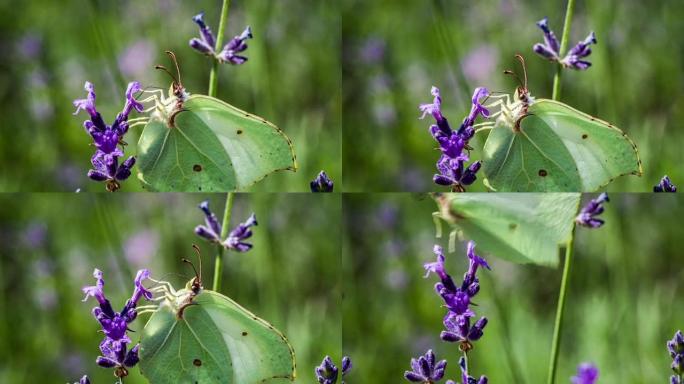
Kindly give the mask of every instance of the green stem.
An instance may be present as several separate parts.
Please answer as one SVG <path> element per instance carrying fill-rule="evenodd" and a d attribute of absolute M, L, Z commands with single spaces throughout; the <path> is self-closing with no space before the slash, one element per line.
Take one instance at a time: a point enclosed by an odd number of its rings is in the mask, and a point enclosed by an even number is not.
<path fill-rule="evenodd" d="M 216 42 L 215 49 L 219 50 L 223 43 L 223 38 L 228 18 L 228 11 L 230 4 L 230 0 L 223 0 L 220 19 L 219 26 L 216 37 Z M 210 74 L 209 87 L 208 92 L 208 96 L 215 97 L 217 96 L 218 77 L 218 70 L 219 64 L 218 60 L 214 58 L 211 69 Z"/>
<path fill-rule="evenodd" d="M 551 352 L 551 356 L 549 366 L 547 384 L 554 384 L 555 380 L 560 344 L 563 321 L 564 309 L 569 281 L 572 261 L 575 227 L 573 227 L 572 233 L 569 241 L 566 245 L 565 251 L 564 266 L 556 314 Z"/>
<path fill-rule="evenodd" d="M 564 25 L 561 40 L 559 53 L 566 52 L 568 43 L 574 9 L 575 0 L 568 0 L 565 17 Z M 554 77 L 552 99 L 555 100 L 559 100 L 560 98 L 561 79 L 563 67 L 562 65 L 558 64 L 555 76 Z"/>
<path fill-rule="evenodd" d="M 222 267 L 224 248 L 220 243 L 217 247 L 217 254 L 215 260 L 214 272 L 212 290 L 219 293 L 221 288 L 223 265 Z M 223 239 L 227 236 L 229 227 L 233 201 L 234 192 L 228 192 L 226 198 L 220 238 Z"/>

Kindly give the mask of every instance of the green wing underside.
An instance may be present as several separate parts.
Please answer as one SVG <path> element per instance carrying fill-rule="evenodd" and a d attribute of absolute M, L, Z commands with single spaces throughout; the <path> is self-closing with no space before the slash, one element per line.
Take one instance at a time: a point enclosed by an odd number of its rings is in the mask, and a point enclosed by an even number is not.
<path fill-rule="evenodd" d="M 260 383 L 284 383 L 294 380 L 295 372 L 294 352 L 284 336 L 269 324 L 226 297 L 209 291 L 204 291 L 193 300 L 198 304 L 186 308 L 182 319 L 178 319 L 173 311 L 167 305 L 154 313 L 143 330 L 140 365 L 143 375 L 149 379 L 151 383 L 251 384 Z"/>
<path fill-rule="evenodd" d="M 497 191 L 595 191 L 620 176 L 630 174 L 641 175 L 641 165 L 635 145 L 622 131 L 608 123 L 590 116 L 561 103 L 549 100 L 537 100 L 528 110 L 529 115 L 521 120 L 520 131 L 516 132 L 510 127 L 499 124 L 491 131 L 485 144 L 483 167 L 488 184 Z"/>
<path fill-rule="evenodd" d="M 215 98 L 199 95 L 192 95 L 183 103 L 183 111 L 175 115 L 175 127 L 169 127 L 162 119 L 154 118 L 146 125 L 138 144 L 138 177 L 147 189 L 157 191 L 228 191 L 245 189 L 275 171 L 296 169 L 294 152 L 290 141 L 279 128 L 261 118 L 240 110 Z"/>
<path fill-rule="evenodd" d="M 442 194 L 437 199 L 441 217 L 461 231 L 464 237 L 475 241 L 481 251 L 504 259 L 519 263 L 531 263 L 549 266 L 558 265 L 558 247 L 569 240 L 580 199 L 579 193 L 497 193 L 495 194 Z"/>

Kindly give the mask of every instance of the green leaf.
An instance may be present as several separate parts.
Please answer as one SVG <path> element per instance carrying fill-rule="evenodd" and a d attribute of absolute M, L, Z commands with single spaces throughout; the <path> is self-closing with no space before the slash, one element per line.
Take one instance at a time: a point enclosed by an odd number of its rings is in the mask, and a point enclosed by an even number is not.
<path fill-rule="evenodd" d="M 180 313 L 176 303 L 184 302 L 191 294 L 185 289 L 178 292 L 180 299 L 165 302 L 151 317 L 143 330 L 140 353 L 140 368 L 143 375 L 152 383 L 252 384 L 261 383 L 283 383 L 293 381 L 295 376 L 295 364 L 294 351 L 284 336 L 270 324 L 259 318 L 230 299 L 213 291 L 203 290 L 192 300 L 194 304 L 185 307 Z"/>
<path fill-rule="evenodd" d="M 295 156 L 290 140 L 274 125 L 259 117 L 240 110 L 215 98 L 201 95 L 192 95 L 169 114 L 169 118 L 163 118 L 158 114 L 153 115 L 143 131 L 138 144 L 138 177 L 146 189 L 157 191 L 229 191 L 245 189 L 275 171 L 296 169 Z"/>
<path fill-rule="evenodd" d="M 587 192 L 594 191 L 606 185 L 619 176 L 630 174 L 641 175 L 641 164 L 635 144 L 617 127 L 572 108 L 562 103 L 550 100 L 539 99 L 529 106 L 528 115 L 519 120 L 519 130 L 500 119 L 495 127 L 490 133 L 484 147 L 483 169 L 486 179 L 485 183 L 497 191 L 554 191 L 567 192 L 582 191 Z"/>
<path fill-rule="evenodd" d="M 548 266 L 557 266 L 559 246 L 567 243 L 570 239 L 580 200 L 580 193 L 532 193 L 520 194 L 512 193 L 478 194 L 452 193 L 437 195 L 436 199 L 439 209 L 439 216 L 457 228 L 465 239 L 475 241 L 479 250 L 500 258 L 519 263 L 530 263 Z"/>

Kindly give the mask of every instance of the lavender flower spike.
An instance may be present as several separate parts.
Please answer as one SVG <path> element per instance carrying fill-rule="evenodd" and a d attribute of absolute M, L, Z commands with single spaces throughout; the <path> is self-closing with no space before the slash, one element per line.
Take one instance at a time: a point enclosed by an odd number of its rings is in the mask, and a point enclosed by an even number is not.
<path fill-rule="evenodd" d="M 594 365 L 589 363 L 581 363 L 578 367 L 577 375 L 571 378 L 572 384 L 593 384 L 597 381 L 599 376 L 599 372 L 598 368 Z"/>
<path fill-rule="evenodd" d="M 483 375 L 478 380 L 468 374 L 468 371 L 466 361 L 464 357 L 459 358 L 459 366 L 462 372 L 462 384 L 488 384 L 488 378 Z M 455 384 L 453 381 L 449 380 L 446 384 Z"/>
<path fill-rule="evenodd" d="M 344 356 L 342 360 L 342 378 L 343 376 L 342 384 L 345 384 L 344 377 L 351 371 L 352 367 L 352 363 L 351 359 L 347 356 Z"/>
<path fill-rule="evenodd" d="M 310 182 L 310 188 L 312 192 L 333 192 L 334 183 L 323 170 L 322 170 L 313 181 Z"/>
<path fill-rule="evenodd" d="M 667 341 L 667 348 L 673 361 L 671 365 L 674 375 L 671 376 L 670 381 L 671 384 L 684 384 L 683 378 L 684 372 L 684 335 L 680 329 L 675 334 L 672 340 Z"/>
<path fill-rule="evenodd" d="M 535 24 L 544 32 L 544 43 L 538 43 L 533 46 L 533 51 L 546 59 L 560 64 L 567 68 L 578 70 L 587 70 L 591 65 L 591 63 L 583 59 L 587 57 L 592 53 L 589 45 L 598 43 L 594 32 L 590 33 L 585 40 L 581 41 L 568 51 L 566 55 L 561 60 L 560 45 L 554 33 L 550 29 L 548 25 L 548 19 L 546 17 Z"/>
<path fill-rule="evenodd" d="M 601 219 L 596 218 L 596 216 L 600 215 L 604 210 L 603 202 L 604 203 L 609 201 L 608 195 L 604 192 L 599 195 L 598 198 L 590 200 L 582 209 L 577 217 L 576 216 L 575 222 L 578 224 L 586 227 L 595 228 L 601 227 L 605 222 Z"/>
<path fill-rule="evenodd" d="M 665 175 L 658 184 L 653 187 L 653 191 L 656 192 L 675 192 L 677 191 L 677 187 L 673 184 L 672 183 L 670 179 L 667 175 Z"/>
<path fill-rule="evenodd" d="M 436 363 L 436 357 L 432 350 L 428 350 L 424 355 L 417 358 L 411 358 L 411 371 L 405 371 L 404 376 L 406 380 L 416 383 L 431 383 L 439 381 L 444 377 L 445 369 L 448 361 L 442 360 Z"/>
<path fill-rule="evenodd" d="M 315 368 L 315 372 L 318 383 L 323 384 L 334 384 L 337 382 L 338 374 L 338 369 L 332 361 L 331 356 L 326 356 L 323 360 L 320 366 Z"/>
<path fill-rule="evenodd" d="M 228 237 L 223 244 L 227 248 L 235 250 L 239 252 L 246 252 L 250 250 L 253 245 L 245 242 L 244 241 L 252 236 L 252 231 L 250 227 L 258 225 L 255 214 L 253 212 L 248 219 L 243 223 L 241 223 L 230 232 Z"/>
<path fill-rule="evenodd" d="M 245 51 L 248 47 L 245 40 L 254 38 L 251 29 L 248 25 L 240 35 L 234 37 L 229 43 L 225 45 L 221 52 L 220 51 L 216 56 L 220 63 L 228 62 L 234 65 L 239 65 L 245 63 L 249 58 L 237 54 Z"/>

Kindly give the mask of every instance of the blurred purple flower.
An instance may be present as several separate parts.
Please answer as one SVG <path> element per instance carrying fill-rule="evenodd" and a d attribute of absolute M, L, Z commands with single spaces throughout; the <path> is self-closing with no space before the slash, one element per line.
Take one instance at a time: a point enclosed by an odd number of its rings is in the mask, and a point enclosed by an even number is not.
<path fill-rule="evenodd" d="M 17 49 L 19 53 L 24 59 L 29 60 L 36 60 L 42 51 L 43 45 L 43 38 L 38 34 L 34 32 L 29 32 L 20 38 L 17 42 Z"/>
<path fill-rule="evenodd" d="M 118 58 L 118 64 L 119 68 L 124 75 L 128 77 L 135 77 L 139 78 L 145 75 L 152 66 L 155 58 L 156 46 L 153 42 L 147 39 L 141 39 L 126 47 L 121 53 Z"/>
<path fill-rule="evenodd" d="M 658 184 L 653 187 L 653 191 L 656 192 L 675 192 L 677 191 L 677 187 L 673 184 L 672 183 L 670 179 L 666 174 L 660 181 L 659 184 Z"/>
<path fill-rule="evenodd" d="M 598 198 L 590 200 L 581 210 L 575 220 L 576 223 L 582 226 L 593 228 L 598 228 L 605 224 L 603 220 L 596 217 L 604 212 L 604 208 L 603 204 L 609 201 L 608 195 L 604 192 L 599 195 Z"/>
<path fill-rule="evenodd" d="M 133 235 L 126 240 L 123 247 L 126 260 L 138 268 L 148 264 L 153 256 L 158 252 L 159 244 L 159 235 L 157 231 L 149 229 L 147 229 L 140 231 L 135 231 Z"/>
<path fill-rule="evenodd" d="M 243 241 L 253 236 L 250 228 L 257 225 L 256 217 L 254 213 L 243 223 L 238 224 L 228 235 L 224 242 L 220 236 L 222 230 L 222 226 L 219 222 L 217 218 L 209 208 L 209 201 L 204 201 L 198 206 L 205 213 L 205 225 L 197 225 L 194 231 L 197 235 L 206 239 L 212 242 L 218 243 L 228 249 L 232 249 L 239 252 L 244 252 L 248 251 L 252 248 L 252 244 L 247 243 Z"/>
<path fill-rule="evenodd" d="M 480 45 L 467 54 L 461 61 L 461 66 L 463 73 L 468 80 L 473 83 L 483 83 L 487 81 L 498 66 L 498 50 L 493 45 Z"/>
<path fill-rule="evenodd" d="M 374 64 L 378 63 L 382 61 L 384 57 L 386 49 L 386 42 L 384 39 L 377 37 L 371 37 L 366 40 L 361 47 L 359 54 L 361 60 L 367 64 Z"/>
<path fill-rule="evenodd" d="M 563 67 L 579 70 L 587 70 L 591 65 L 591 63 L 583 59 L 587 57 L 591 54 L 591 48 L 588 47 L 592 44 L 596 44 L 597 40 L 594 32 L 592 32 L 583 40 L 579 42 L 567 52 L 567 54 L 561 60 L 560 44 L 554 33 L 548 26 L 548 18 L 545 18 L 537 22 L 537 26 L 544 32 L 544 43 L 538 43 L 533 46 L 534 52 L 551 61 L 560 63 Z"/>
<path fill-rule="evenodd" d="M 47 238 L 48 230 L 46 223 L 42 222 L 34 221 L 29 224 L 23 231 L 21 236 L 22 244 L 28 248 L 33 249 L 37 249 L 43 247 Z"/>
<path fill-rule="evenodd" d="M 581 363 L 578 367 L 577 375 L 571 378 L 572 384 L 592 384 L 596 383 L 599 375 L 599 371 L 597 367 L 592 364 L 588 363 Z"/>

